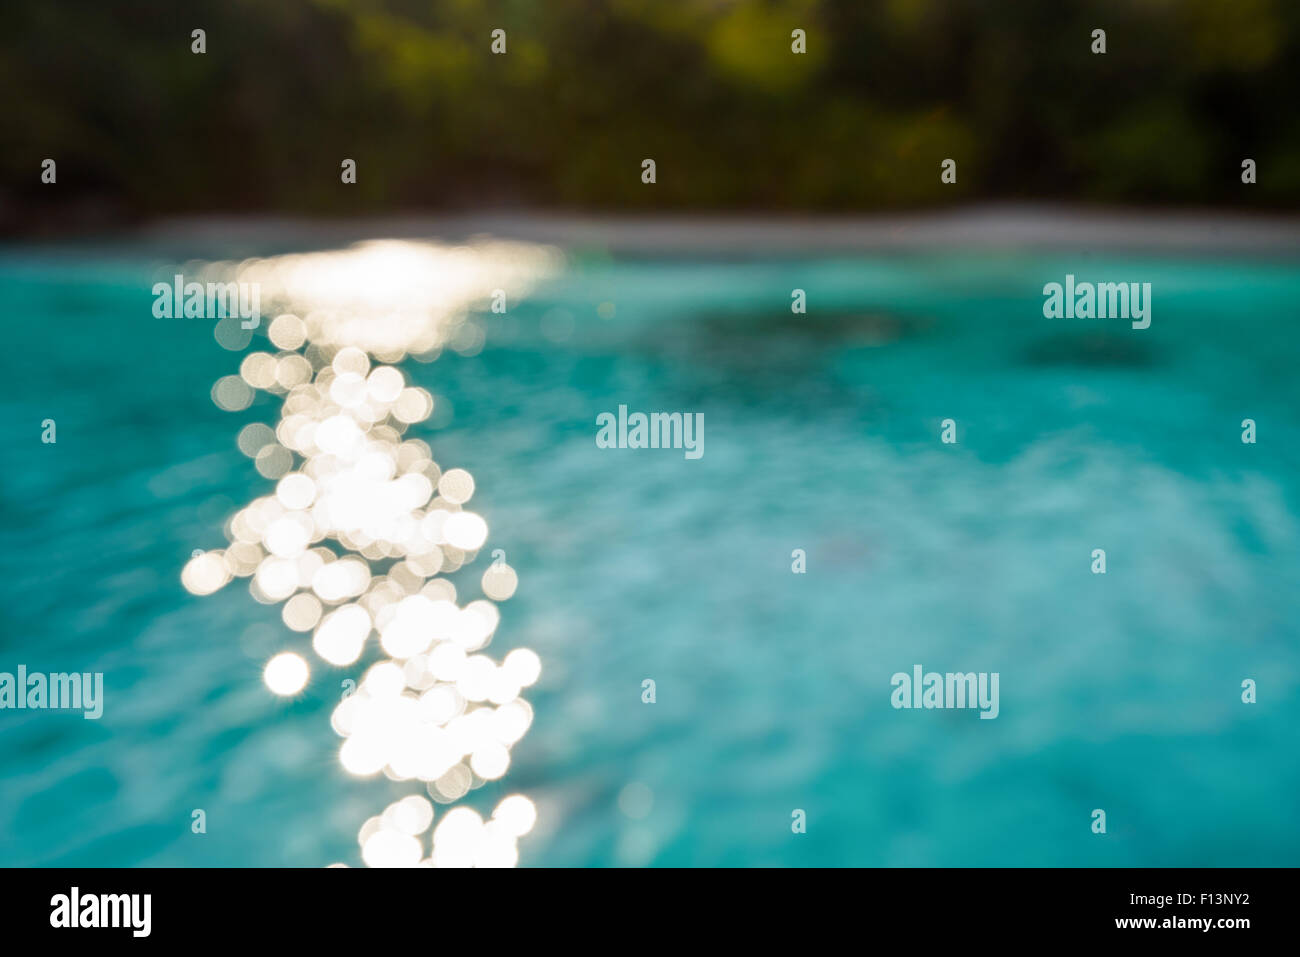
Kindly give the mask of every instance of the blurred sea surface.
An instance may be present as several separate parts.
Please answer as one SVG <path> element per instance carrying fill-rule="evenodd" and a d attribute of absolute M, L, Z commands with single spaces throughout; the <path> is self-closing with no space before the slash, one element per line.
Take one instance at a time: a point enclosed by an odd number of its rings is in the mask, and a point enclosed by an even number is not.
<path fill-rule="evenodd" d="M 506 776 L 469 796 L 480 810 L 518 790 L 538 801 L 540 824 L 521 844 L 522 865 L 944 865 L 1220 866 L 1300 864 L 1295 796 L 1300 790 L 1300 631 L 1295 608 L 1300 569 L 1300 266 L 1266 256 L 993 249 L 715 255 L 569 249 L 564 266 L 500 316 L 479 310 L 482 349 L 402 368 L 437 397 L 433 418 L 408 432 L 431 443 L 437 462 L 475 475 L 474 506 L 492 528 L 487 547 L 457 581 L 468 595 L 498 547 L 521 576 L 490 651 L 529 646 L 542 657 L 543 678 L 527 695 L 537 715 Z M 413 787 L 345 775 L 327 717 L 355 669 L 331 669 L 315 658 L 307 692 L 288 702 L 266 692 L 260 670 L 272 653 L 309 646 L 238 581 L 209 598 L 188 595 L 178 577 L 193 549 L 223 547 L 222 522 L 272 485 L 235 446 L 244 423 L 276 421 L 278 401 L 263 394 L 242 413 L 218 410 L 209 391 L 241 358 L 216 343 L 211 319 L 154 319 L 150 288 L 160 263 L 205 255 L 127 239 L 109 244 L 12 245 L 0 250 L 5 468 L 0 471 L 0 671 L 104 671 L 107 702 L 98 722 L 67 712 L 0 711 L 0 865 L 312 866 L 360 862 L 355 833 L 367 816 Z M 1044 319 L 1042 286 L 1065 278 L 1152 283 L 1152 325 L 1141 332 L 1122 320 Z M 891 708 L 891 674 L 928 670 L 1000 673 L 1000 716 Z M 704 454 L 596 448 L 596 415 L 628 410 L 704 413 Z M 807 290 L 808 314 L 791 313 L 791 290 Z M 57 420 L 57 445 L 39 442 L 45 418 Z M 1090 573 L 1094 548 L 1106 549 L 1107 574 Z M 957 422 L 957 444 L 938 441 L 945 418 Z M 1258 704 L 1241 703 L 1245 678 L 1258 682 Z M 1095 808 L 1107 811 L 1107 834 L 1090 832 Z M 1240 441 L 1245 418 L 1257 422 L 1258 443 Z M 793 550 L 806 551 L 807 574 L 791 573 Z M 191 833 L 193 810 L 205 810 L 207 834 Z M 794 810 L 806 811 L 807 834 L 791 833 Z M 643 680 L 656 681 L 656 703 L 642 703 Z"/>

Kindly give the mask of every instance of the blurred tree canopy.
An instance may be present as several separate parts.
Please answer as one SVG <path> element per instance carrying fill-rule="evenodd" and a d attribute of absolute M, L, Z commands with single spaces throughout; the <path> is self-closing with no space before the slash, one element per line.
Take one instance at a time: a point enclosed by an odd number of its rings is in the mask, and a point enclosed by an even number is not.
<path fill-rule="evenodd" d="M 46 1 L 7 8 L 0 40 L 0 81 L 8 95 L 0 147 L 0 209 L 29 215 L 57 201 L 99 201 L 128 216 L 195 211 L 380 212 L 422 207 L 540 206 L 609 209 L 867 210 L 989 198 L 1294 207 L 1300 199 L 1300 139 L 1294 101 L 1300 86 L 1300 4 L 1292 0 L 197 0 L 118 0 L 112 3 Z M 1258 184 L 1243 187 L 1240 163 L 1249 156 L 1258 162 Z M 41 161 L 58 161 L 58 186 L 40 184 Z M 958 160 L 957 184 L 940 185 L 940 162 Z M 357 185 L 340 184 L 342 159 L 357 160 Z M 641 184 L 642 159 L 657 161 L 657 184 Z M 206 30 L 207 53 L 191 53 L 191 30 Z M 491 32 L 506 30 L 507 54 L 491 53 Z M 790 52 L 794 29 L 807 31 L 807 54 Z M 1107 53 L 1090 52 L 1095 28 L 1107 31 Z"/>

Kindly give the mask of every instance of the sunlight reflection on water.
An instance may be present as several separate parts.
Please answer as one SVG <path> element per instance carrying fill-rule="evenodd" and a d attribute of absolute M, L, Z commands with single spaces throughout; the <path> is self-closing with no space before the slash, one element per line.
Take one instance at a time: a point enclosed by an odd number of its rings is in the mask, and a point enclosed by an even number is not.
<path fill-rule="evenodd" d="M 428 363 L 446 349 L 473 355 L 484 339 L 468 310 L 490 297 L 514 299 L 558 267 L 558 253 L 543 247 L 503 242 L 457 247 L 384 240 L 347 249 L 247 261 L 234 270 L 239 283 L 254 283 L 278 313 L 264 331 L 275 349 L 247 353 L 236 376 L 217 382 L 212 397 L 221 408 L 245 409 L 254 389 L 284 397 L 278 424 L 245 426 L 238 445 L 277 487 L 236 512 L 225 525 L 229 547 L 197 553 L 181 572 L 183 586 L 196 596 L 214 593 L 235 578 L 248 578 L 251 595 L 262 604 L 284 603 L 281 617 L 292 632 L 312 633 L 311 648 L 327 665 L 344 668 L 359 662 L 372 635 L 387 657 L 371 666 L 332 712 L 331 726 L 344 740 L 338 760 L 350 774 L 422 782 L 433 801 L 446 805 L 508 772 L 511 747 L 528 731 L 533 709 L 519 694 L 539 678 L 541 662 L 531 649 L 514 649 L 498 663 L 483 653 L 500 621 L 496 603 L 509 599 L 517 586 L 516 572 L 498 559 L 480 579 L 484 598 L 459 604 L 455 585 L 443 576 L 472 562 L 489 535 L 486 520 L 465 508 L 476 486 L 466 469 L 442 469 L 427 442 L 403 437 L 408 427 L 429 419 L 436 400 L 427 390 L 410 385 L 396 364 L 409 357 Z M 513 866 L 518 861 L 517 839 L 532 829 L 537 810 L 522 794 L 503 798 L 488 821 L 466 806 L 448 811 L 435 826 L 433 804 L 419 793 L 395 801 L 360 827 L 361 857 L 368 866 Z M 263 678 L 272 693 L 293 697 L 305 688 L 311 673 L 304 656 L 286 649 L 269 660 Z M 421 838 L 432 827 L 431 847 Z"/>

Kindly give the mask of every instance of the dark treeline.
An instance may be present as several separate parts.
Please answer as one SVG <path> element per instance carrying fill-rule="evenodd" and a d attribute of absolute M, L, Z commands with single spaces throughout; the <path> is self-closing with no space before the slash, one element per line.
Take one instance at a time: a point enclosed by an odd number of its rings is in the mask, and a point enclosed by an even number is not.
<path fill-rule="evenodd" d="M 0 35 L 0 82 L 8 94 L 1 152 L 0 219 L 10 228 L 31 229 L 71 206 L 105 209 L 112 217 L 241 210 L 342 214 L 419 208 L 518 205 L 595 209 L 875 210 L 962 200 L 1026 199 L 1294 208 L 1300 198 L 1300 139 L 1294 99 L 1300 88 L 1300 4 L 1290 0 L 373 0 L 90 0 L 10 5 Z M 957 184 L 940 185 L 940 162 L 958 160 Z M 340 183 L 342 159 L 357 161 L 357 185 Z M 44 158 L 57 161 L 57 185 L 39 182 Z M 1244 158 L 1257 160 L 1258 184 L 1240 182 Z M 641 184 L 642 159 L 657 161 L 657 184 Z M 491 32 L 506 30 L 507 54 L 492 55 Z M 207 53 L 191 53 L 191 30 L 205 29 Z M 791 53 L 791 31 L 807 33 L 807 54 Z M 1106 54 L 1090 52 L 1095 28 L 1106 30 Z"/>

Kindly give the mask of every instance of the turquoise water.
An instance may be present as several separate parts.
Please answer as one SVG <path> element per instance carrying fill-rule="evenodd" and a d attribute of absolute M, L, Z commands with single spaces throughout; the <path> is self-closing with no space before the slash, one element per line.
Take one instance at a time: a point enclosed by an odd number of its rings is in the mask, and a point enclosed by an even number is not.
<path fill-rule="evenodd" d="M 441 462 L 475 474 L 475 504 L 521 577 L 491 650 L 527 645 L 543 658 L 543 679 L 528 695 L 537 716 L 505 779 L 471 795 L 481 808 L 518 789 L 537 800 L 542 820 L 521 845 L 522 865 L 1296 865 L 1300 860 L 1294 797 L 1300 789 L 1300 635 L 1294 594 L 1300 575 L 1300 338 L 1294 334 L 1300 269 L 1289 263 L 971 252 L 956 254 L 701 262 L 580 256 L 504 316 L 484 316 L 484 350 L 403 369 L 442 400 L 432 422 L 415 427 Z M 107 701 L 99 722 L 70 713 L 0 711 L 0 863 L 8 865 L 356 865 L 358 825 L 410 786 L 344 776 L 327 718 L 351 669 L 316 668 L 305 696 L 273 699 L 260 680 L 267 657 L 307 643 L 237 584 L 203 599 L 187 594 L 178 575 L 194 548 L 222 547 L 224 519 L 270 486 L 234 444 L 243 423 L 275 420 L 279 403 L 264 395 L 242 413 L 217 410 L 208 390 L 240 360 L 214 342 L 210 320 L 155 320 L 149 291 L 156 249 L 10 249 L 0 257 L 4 341 L 0 670 L 104 671 Z M 1070 272 L 1082 279 L 1151 281 L 1155 298 L 1150 330 L 1113 320 L 1044 320 L 1040 288 Z M 890 675 L 919 663 L 931 670 L 999 672 L 1001 715 L 892 709 Z M 703 412 L 705 454 L 597 449 L 595 417 L 623 403 L 633 410 Z M 809 315 L 789 313 L 794 287 L 808 289 Z M 957 420 L 958 444 L 938 442 L 942 419 Z M 1092 548 L 1106 549 L 1108 574 L 1090 574 Z M 58 444 L 40 444 L 42 419 L 57 420 Z M 1258 444 L 1240 442 L 1242 418 L 1257 420 Z M 1242 679 L 1258 682 L 1258 704 L 1240 702 Z M 1090 832 L 1092 809 L 1106 809 L 1108 834 Z M 794 548 L 807 551 L 807 574 L 790 573 Z M 792 810 L 807 812 L 807 834 L 791 833 Z M 657 703 L 641 703 L 643 679 L 656 680 Z M 190 833 L 196 808 L 206 811 L 207 834 Z"/>

